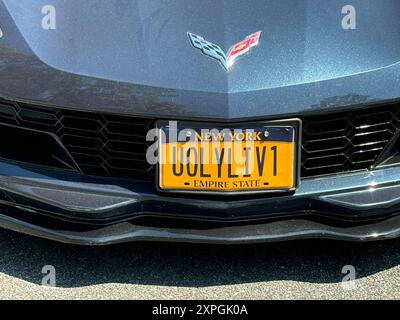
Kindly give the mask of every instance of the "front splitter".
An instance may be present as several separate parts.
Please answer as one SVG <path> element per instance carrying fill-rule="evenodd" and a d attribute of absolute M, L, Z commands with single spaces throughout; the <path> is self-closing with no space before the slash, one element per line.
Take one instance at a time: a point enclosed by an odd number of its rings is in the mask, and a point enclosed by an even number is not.
<path fill-rule="evenodd" d="M 263 224 L 222 227 L 204 230 L 164 228 L 156 228 L 139 226 L 126 222 L 119 223 L 111 226 L 101 227 L 95 230 L 77 232 L 51 229 L 35 225 L 0 214 L 0 227 L 30 235 L 66 243 L 81 245 L 106 245 L 134 241 L 157 241 L 226 244 L 236 244 L 251 243 L 272 242 L 314 238 L 364 242 L 369 241 L 392 239 L 400 236 L 400 216 L 396 216 L 380 222 L 361 226 L 340 228 L 326 225 L 306 220 L 297 219 L 272 222 Z"/>

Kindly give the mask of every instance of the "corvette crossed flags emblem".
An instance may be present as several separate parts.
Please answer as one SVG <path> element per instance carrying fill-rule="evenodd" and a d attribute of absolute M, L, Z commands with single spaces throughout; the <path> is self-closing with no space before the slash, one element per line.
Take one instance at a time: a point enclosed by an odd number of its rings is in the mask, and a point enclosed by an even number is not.
<path fill-rule="evenodd" d="M 187 33 L 192 44 L 196 48 L 202 51 L 202 53 L 219 61 L 226 70 L 230 69 L 238 57 L 243 55 L 249 51 L 253 47 L 257 46 L 261 35 L 261 31 L 257 31 L 259 32 L 254 33 L 249 36 L 244 40 L 234 45 L 228 50 L 227 54 L 217 45 L 205 40 L 204 38 L 198 35 L 191 33 Z"/>

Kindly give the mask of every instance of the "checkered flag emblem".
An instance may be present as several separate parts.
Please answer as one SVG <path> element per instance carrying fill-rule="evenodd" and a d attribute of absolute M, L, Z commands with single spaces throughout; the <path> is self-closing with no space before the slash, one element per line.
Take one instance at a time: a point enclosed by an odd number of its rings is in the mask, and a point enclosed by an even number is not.
<path fill-rule="evenodd" d="M 212 43 L 207 41 L 203 38 L 202 37 L 195 34 L 189 33 L 188 34 L 188 35 L 192 44 L 195 48 L 199 49 L 206 55 L 218 60 L 226 69 L 228 69 L 228 65 L 226 56 L 223 50 L 218 46 Z"/>
<path fill-rule="evenodd" d="M 259 40 L 261 35 L 261 31 L 259 31 L 250 35 L 243 40 L 237 43 L 230 48 L 226 54 L 224 52 L 220 47 L 206 40 L 202 37 L 198 35 L 192 33 L 188 33 L 189 38 L 193 46 L 198 49 L 202 51 L 202 53 L 219 61 L 223 67 L 227 70 L 232 66 L 237 58 L 249 52 L 251 48 L 255 47 L 259 44 Z"/>

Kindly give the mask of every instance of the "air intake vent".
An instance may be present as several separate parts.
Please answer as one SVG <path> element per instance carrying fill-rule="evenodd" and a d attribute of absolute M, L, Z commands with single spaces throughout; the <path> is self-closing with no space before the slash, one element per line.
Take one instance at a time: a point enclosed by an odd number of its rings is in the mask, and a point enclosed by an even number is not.
<path fill-rule="evenodd" d="M 145 155 L 148 145 L 145 139 L 148 130 L 154 127 L 154 119 L 85 112 L 35 106 L 5 101 L 0 101 L 0 122 L 23 128 L 40 130 L 53 133 L 58 136 L 81 170 L 85 174 L 128 178 L 140 180 L 154 180 L 154 168 L 147 163 Z M 400 128 L 400 109 L 398 105 L 391 105 L 359 109 L 354 111 L 345 111 L 314 116 L 303 116 L 302 166 L 301 174 L 303 178 L 351 171 L 370 168 L 373 164 L 395 132 Z"/>
<path fill-rule="evenodd" d="M 399 109 L 397 105 L 393 105 L 358 110 L 349 112 L 343 112 L 306 117 L 303 118 L 302 166 L 302 176 L 306 177 L 351 171 L 362 169 L 366 169 L 373 165 L 376 159 L 380 154 L 388 142 L 400 126 L 398 118 Z"/>
<path fill-rule="evenodd" d="M 3 141 L 0 145 L 0 158 L 13 160 L 43 166 L 66 169 L 79 170 L 74 160 L 65 149 L 57 138 L 57 137 L 49 133 L 20 127 L 6 124 L 0 122 L 0 136 L 3 137 Z"/>
<path fill-rule="evenodd" d="M 90 175 L 97 175 L 130 178 L 141 180 L 151 180 L 153 176 L 153 168 L 147 163 L 145 155 L 148 145 L 145 138 L 148 130 L 154 126 L 154 121 L 150 119 L 84 112 L 34 106 L 2 101 L 0 105 L 0 123 L 6 123 L 25 128 L 41 130 L 56 134 L 84 173 Z"/>

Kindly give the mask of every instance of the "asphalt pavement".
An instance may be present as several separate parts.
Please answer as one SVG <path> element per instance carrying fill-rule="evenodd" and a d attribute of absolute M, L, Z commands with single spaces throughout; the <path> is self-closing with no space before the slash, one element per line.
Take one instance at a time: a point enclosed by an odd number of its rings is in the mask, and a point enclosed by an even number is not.
<path fill-rule="evenodd" d="M 15 233 L 0 229 L 0 299 L 400 299 L 400 240 L 370 243 L 353 243 L 313 240 L 266 244 L 229 246 L 162 243 L 132 243 L 103 247 L 88 247 L 67 245 Z M 55 289 L 41 285 L 43 277 L 42 268 L 47 265 L 53 266 L 55 271 Z M 342 283 L 344 266 L 354 266 L 357 280 L 351 285 Z"/>

